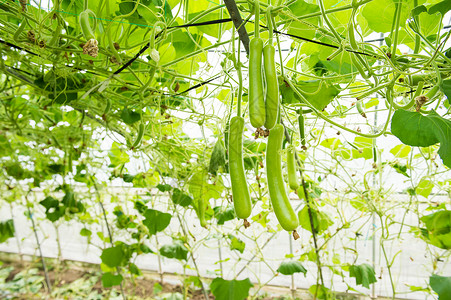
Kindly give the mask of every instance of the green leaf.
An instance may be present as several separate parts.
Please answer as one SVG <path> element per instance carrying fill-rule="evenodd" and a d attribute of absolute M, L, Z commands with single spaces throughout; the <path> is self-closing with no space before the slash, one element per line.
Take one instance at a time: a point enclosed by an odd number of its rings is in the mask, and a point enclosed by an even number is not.
<path fill-rule="evenodd" d="M 14 223 L 13 219 L 9 219 L 9 220 L 1 222 L 0 223 L 0 243 L 2 243 L 6 241 L 8 239 L 12 237 L 14 237 L 15 231 Z"/>
<path fill-rule="evenodd" d="M 294 21 L 289 24 L 287 34 L 291 34 L 304 37 L 305 38 L 314 38 L 315 36 L 316 28 L 308 23 L 311 23 L 317 25 L 319 21 L 319 17 L 315 17 L 300 21 Z M 320 10 L 318 5 L 308 3 L 302 0 L 298 0 L 292 4 L 287 7 L 289 11 L 285 12 L 289 15 L 300 17 L 304 15 L 317 12 Z M 281 18 L 288 19 L 284 14 L 280 14 Z"/>
<path fill-rule="evenodd" d="M 49 196 L 44 199 L 44 200 L 40 201 L 40 204 L 44 206 L 46 209 L 45 214 L 46 212 L 46 218 L 52 222 L 56 221 L 64 215 L 65 213 L 64 207 L 60 206 L 60 202 L 56 199 L 50 196 Z"/>
<path fill-rule="evenodd" d="M 354 140 L 353 144 L 359 148 L 359 150 L 353 149 L 352 150 L 352 155 L 354 159 L 357 158 L 361 158 L 370 159 L 373 157 L 372 144 L 372 139 L 367 138 L 365 137 L 361 137 L 357 136 Z"/>
<path fill-rule="evenodd" d="M 267 228 L 267 223 L 269 223 L 268 214 L 269 216 L 269 211 L 262 211 L 251 218 L 252 220 L 252 221 L 256 222 L 262 226 L 263 228 Z"/>
<path fill-rule="evenodd" d="M 304 273 L 302 274 L 306 275 L 307 271 L 303 266 L 300 261 L 289 261 L 285 262 L 282 262 L 276 271 L 284 275 L 291 275 L 295 273 Z"/>
<path fill-rule="evenodd" d="M 125 257 L 122 244 L 117 246 L 108 248 L 107 248 L 103 250 L 101 255 L 101 259 L 103 263 L 110 267 L 116 267 L 120 266 L 125 258 Z"/>
<path fill-rule="evenodd" d="M 230 245 L 230 249 L 232 250 L 236 250 L 240 252 L 241 253 L 243 253 L 245 248 L 245 243 L 241 240 L 234 236 L 230 234 L 228 236 L 231 242 Z"/>
<path fill-rule="evenodd" d="M 216 300 L 242 300 L 246 299 L 249 295 L 249 290 L 253 285 L 248 278 L 241 280 L 225 280 L 218 277 L 213 280 L 210 286 L 210 288 Z"/>
<path fill-rule="evenodd" d="M 225 151 L 224 143 L 222 139 L 218 139 L 213 149 L 210 160 L 209 168 L 209 172 L 214 175 L 216 175 L 216 174 L 221 167 L 224 169 L 226 164 Z"/>
<path fill-rule="evenodd" d="M 375 1 L 372 1 L 364 6 L 362 13 L 368 23 L 368 27 L 377 32 L 390 32 L 392 25 L 393 21 L 393 17 L 395 13 L 395 3 L 398 0 L 379 0 Z M 399 2 L 402 6 L 400 20 L 400 24 L 406 24 L 406 21 L 410 14 L 413 7 L 413 1 L 401 1 Z"/>
<path fill-rule="evenodd" d="M 138 276 L 142 275 L 142 273 L 140 269 L 133 263 L 129 263 L 129 269 L 130 273 L 135 275 Z"/>
<path fill-rule="evenodd" d="M 199 288 L 200 290 L 203 286 L 202 282 L 198 276 L 189 276 L 185 278 L 184 282 L 186 286 L 190 286 L 192 284 L 193 286 Z"/>
<path fill-rule="evenodd" d="M 433 274 L 430 278 L 429 283 L 432 289 L 437 293 L 439 297 L 438 299 L 441 300 L 447 300 L 451 299 L 451 277 L 445 277 Z"/>
<path fill-rule="evenodd" d="M 0 157 L 5 156 L 10 156 L 13 151 L 11 145 L 6 136 L 6 135 L 1 134 L 3 135 L 0 135 Z"/>
<path fill-rule="evenodd" d="M 360 265 L 354 265 L 350 266 L 349 271 L 350 277 L 355 277 L 356 279 L 356 283 L 357 285 L 361 285 L 369 289 L 369 285 L 373 283 L 377 282 L 375 275 L 375 272 L 372 266 L 368 264 L 362 264 Z"/>
<path fill-rule="evenodd" d="M 110 158 L 111 166 L 114 167 L 127 163 L 129 161 L 129 157 L 125 150 L 122 149 L 119 143 L 115 142 L 114 141 L 109 152 L 108 153 L 108 157 Z"/>
<path fill-rule="evenodd" d="M 429 196 L 434 186 L 433 182 L 427 179 L 422 179 L 424 180 L 420 181 L 418 185 L 415 189 L 416 194 L 419 195 L 420 195 L 426 198 Z"/>
<path fill-rule="evenodd" d="M 210 12 L 207 14 L 203 14 L 204 10 L 199 12 L 190 14 L 188 16 L 190 20 L 200 15 L 204 15 L 199 19 L 198 18 L 196 22 L 201 22 L 212 21 L 220 19 L 220 15 L 219 12 Z M 219 24 L 213 24 L 210 26 L 199 26 L 194 29 L 200 33 L 204 33 L 209 35 L 213 37 L 218 37 L 220 33 L 219 32 Z M 222 23 L 222 31 L 226 30 L 231 28 L 231 24 L 226 23 Z M 197 5 L 195 3 L 200 1 L 198 0 L 192 4 Z M 210 2 L 211 5 L 214 2 Z M 191 6 L 191 2 L 190 5 L 188 6 Z"/>
<path fill-rule="evenodd" d="M 313 80 L 311 81 L 301 81 L 295 84 L 301 93 L 309 103 L 313 105 L 317 110 L 322 110 L 338 95 L 340 91 L 335 85 L 329 84 L 319 80 Z M 291 87 L 287 87 L 286 84 L 281 84 L 280 87 L 282 95 L 282 103 L 290 104 L 302 102 L 300 98 L 295 94 Z"/>
<path fill-rule="evenodd" d="M 319 144 L 322 146 L 335 151 L 336 150 L 337 150 L 342 146 L 342 142 L 337 138 L 328 138 L 324 140 Z"/>
<path fill-rule="evenodd" d="M 434 14 L 438 12 L 443 16 L 449 11 L 451 10 L 451 3 L 449 0 L 445 0 L 429 7 L 428 12 L 430 14 Z"/>
<path fill-rule="evenodd" d="M 118 285 L 120 285 L 123 280 L 123 278 L 120 274 L 116 275 L 115 275 L 110 272 L 108 272 L 103 274 L 101 279 L 103 287 L 110 287 Z"/>
<path fill-rule="evenodd" d="M 445 249 L 451 249 L 451 211 L 447 210 L 441 210 L 429 215 L 423 216 L 420 220 L 425 223 L 427 231 L 423 233 L 426 239 L 433 245 L 440 248 Z"/>
<path fill-rule="evenodd" d="M 147 209 L 144 213 L 145 220 L 143 220 L 143 224 L 149 229 L 149 234 L 152 235 L 156 234 L 156 233 L 164 230 L 170 223 L 172 216 L 172 215 L 168 213 L 164 213 L 160 211 L 152 209 Z"/>
<path fill-rule="evenodd" d="M 222 225 L 227 221 L 232 220 L 236 218 L 236 215 L 233 207 L 229 206 L 225 209 L 222 208 L 222 206 L 217 206 L 213 208 L 214 214 L 214 216 L 217 220 L 218 225 Z"/>
<path fill-rule="evenodd" d="M 172 190 L 172 186 L 168 184 L 159 184 L 158 183 L 157 188 L 160 192 L 164 192 Z"/>
<path fill-rule="evenodd" d="M 184 245 L 182 241 L 178 240 L 174 240 L 172 244 L 168 244 L 161 247 L 159 251 L 161 255 L 162 255 L 169 258 L 174 258 L 180 260 L 187 260 L 188 250 Z"/>
<path fill-rule="evenodd" d="M 86 237 L 90 237 L 92 235 L 92 231 L 88 230 L 90 229 L 82 228 L 80 231 L 80 235 Z"/>
<path fill-rule="evenodd" d="M 333 292 L 328 288 L 320 284 L 318 285 L 314 285 L 310 286 L 309 291 L 312 295 L 316 295 L 316 298 L 319 299 L 330 300 L 334 299 L 333 294 Z"/>
<path fill-rule="evenodd" d="M 427 37 L 431 35 L 436 34 L 438 30 L 442 28 L 441 16 L 438 14 L 430 14 L 430 12 L 424 12 L 419 14 L 420 29 L 422 34 Z"/>
<path fill-rule="evenodd" d="M 438 152 L 445 165 L 451 168 L 451 121 L 443 118 L 434 111 L 432 109 L 426 116 L 419 113 L 402 110 L 396 110 L 391 121 L 391 132 L 405 144 L 412 146 L 416 146 L 427 147 L 440 142 L 440 148 Z"/>
<path fill-rule="evenodd" d="M 423 12 L 427 12 L 428 11 L 426 7 L 424 5 L 420 5 L 416 7 L 411 11 L 412 16 L 417 16 Z"/>
<path fill-rule="evenodd" d="M 188 195 L 179 189 L 177 188 L 176 187 L 173 191 L 172 198 L 173 203 L 179 205 L 183 207 L 186 207 L 192 204 L 193 199 Z"/>
<path fill-rule="evenodd" d="M 123 109 L 121 113 L 121 118 L 124 122 L 125 123 L 129 125 L 133 124 L 141 120 L 141 114 L 137 113 L 138 112 L 133 111 L 126 107 L 126 108 Z"/>
<path fill-rule="evenodd" d="M 318 234 L 320 234 L 333 224 L 333 222 L 328 215 L 318 210 L 312 206 L 311 209 L 312 218 L 315 232 Z M 304 206 L 303 209 L 298 212 L 298 216 L 301 227 L 310 232 L 312 231 L 311 226 L 310 219 L 307 206 Z"/>
<path fill-rule="evenodd" d="M 447 98 L 449 104 L 451 104 L 451 79 L 446 79 L 441 82 L 440 87 L 441 91 L 444 93 Z M 450 50 L 447 51 L 451 54 L 451 47 Z M 451 58 L 451 55 L 450 56 Z"/>
<path fill-rule="evenodd" d="M 124 174 L 123 177 L 124 182 L 129 183 L 133 182 L 133 180 L 135 176 L 134 176 L 130 174 Z"/>
<path fill-rule="evenodd" d="M 318 5 L 308 3 L 303 0 L 298 0 L 293 3 L 287 7 L 291 12 L 294 16 L 300 17 L 307 14 L 318 12 L 320 9 Z M 283 17 L 283 15 L 280 16 Z"/>
<path fill-rule="evenodd" d="M 193 196 L 193 200 L 192 204 L 195 211 L 200 221 L 201 226 L 206 227 L 205 218 L 205 213 L 207 209 L 210 198 L 218 199 L 220 198 L 223 190 L 224 190 L 224 186 L 222 182 L 222 177 L 216 177 L 216 183 L 211 183 L 207 182 L 207 171 L 202 168 L 198 168 L 198 171 L 190 178 L 189 183 L 189 191 Z"/>
<path fill-rule="evenodd" d="M 400 144 L 391 149 L 390 152 L 392 154 L 397 158 L 406 158 L 409 154 L 411 150 L 411 147 L 406 145 Z"/>
<path fill-rule="evenodd" d="M 397 172 L 409 178 L 411 177 L 407 174 L 407 169 L 408 169 L 407 165 L 403 165 L 398 163 L 394 163 L 389 165 L 394 168 L 396 172 Z"/>
<path fill-rule="evenodd" d="M 160 176 L 158 172 L 152 171 L 147 171 L 149 172 L 140 173 L 136 174 L 133 179 L 133 186 L 136 187 L 147 188 L 152 187 L 157 185 L 157 184 L 160 180 Z"/>

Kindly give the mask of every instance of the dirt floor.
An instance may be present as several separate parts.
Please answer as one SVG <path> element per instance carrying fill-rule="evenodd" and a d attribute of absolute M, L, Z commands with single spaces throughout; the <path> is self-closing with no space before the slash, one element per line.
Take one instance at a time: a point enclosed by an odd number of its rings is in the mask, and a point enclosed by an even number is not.
<path fill-rule="evenodd" d="M 170 293 L 179 293 L 183 296 L 186 292 L 187 299 L 199 300 L 206 299 L 201 289 L 195 288 L 184 290 L 183 285 L 175 285 L 154 279 L 155 275 L 144 274 L 144 275 L 134 279 L 125 276 L 123 288 L 128 299 L 155 299 L 156 297 Z M 97 277 L 97 279 L 91 287 L 91 291 L 97 291 L 99 295 L 105 295 L 106 299 L 112 288 L 103 288 L 100 278 L 100 266 L 87 266 L 82 264 L 71 262 L 63 262 L 58 265 L 54 265 L 47 263 L 48 275 L 52 288 L 53 294 L 57 293 L 58 289 L 64 288 L 80 279 L 87 279 Z M 51 296 L 47 291 L 45 283 L 45 274 L 42 264 L 38 262 L 29 261 L 25 262 L 3 260 L 3 264 L 0 269 L 11 267 L 14 268 L 6 279 L 6 283 L 11 282 L 19 272 L 37 267 L 39 271 L 37 275 L 43 277 L 42 284 L 42 288 L 38 294 L 32 295 L 24 290 L 22 294 L 15 294 L 12 299 L 42 299 L 43 296 L 47 299 L 59 299 Z M 119 292 L 121 287 L 117 286 L 113 288 Z M 214 297 L 210 292 L 209 299 L 214 299 Z M 70 296 L 63 299 L 72 299 Z M 74 295 L 78 292 L 74 290 Z"/>

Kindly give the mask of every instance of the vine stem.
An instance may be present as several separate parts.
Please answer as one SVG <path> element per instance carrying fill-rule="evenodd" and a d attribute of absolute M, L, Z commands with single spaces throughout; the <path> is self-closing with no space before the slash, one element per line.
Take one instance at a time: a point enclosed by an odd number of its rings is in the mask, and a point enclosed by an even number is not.
<path fill-rule="evenodd" d="M 318 3 L 320 10 L 322 16 L 327 25 L 328 25 L 329 29 L 335 37 L 336 38 L 338 43 L 341 43 L 341 38 L 339 34 L 336 31 L 334 27 L 329 20 L 326 14 L 324 6 L 323 0 L 318 0 Z"/>
<path fill-rule="evenodd" d="M 243 25 L 243 21 L 241 17 L 240 13 L 234 0 L 224 0 L 227 9 L 236 29 L 237 29 L 240 39 L 243 44 L 247 54 L 249 54 L 249 36 L 246 29 Z"/>
<path fill-rule="evenodd" d="M 191 247 L 187 247 L 190 252 L 190 255 L 194 265 L 196 271 L 199 278 L 201 277 L 200 272 L 193 254 Z M 209 300 L 208 292 L 207 291 L 202 280 L 200 280 L 202 288 L 201 286 L 201 288 L 203 293 L 206 300 Z M 188 236 L 188 234 L 184 226 L 179 214 L 177 214 L 177 217 L 179 221 L 183 232 L 185 236 Z"/>
<path fill-rule="evenodd" d="M 37 244 L 42 264 L 45 277 L 45 280 L 48 291 L 48 293 L 52 293 L 52 289 L 46 265 L 43 255 L 40 241 L 37 233 L 36 226 L 35 221 L 34 223 L 33 215 L 30 208 L 30 204 L 28 200 L 28 194 L 25 196 L 27 204 L 28 216 L 30 218 L 32 225 L 34 234 Z"/>
<path fill-rule="evenodd" d="M 390 103 L 389 112 L 387 116 L 387 119 L 383 128 L 381 131 L 375 134 L 365 134 L 348 128 L 336 122 L 325 116 L 318 110 L 302 95 L 297 87 L 285 76 L 284 79 L 288 84 L 294 91 L 307 105 L 315 114 L 327 122 L 353 134 L 369 138 L 375 138 L 385 134 L 392 115 L 393 107 L 392 102 Z"/>
<path fill-rule="evenodd" d="M 106 211 L 103 204 L 101 200 L 101 196 L 97 186 L 97 184 L 92 176 L 91 175 L 91 180 L 93 183 L 97 196 L 99 205 L 100 205 L 107 230 L 109 237 L 110 241 L 110 245 L 113 247 L 114 246 L 112 234 L 106 214 Z M 121 293 L 123 300 L 127 300 L 124 290 L 122 281 L 121 280 L 120 287 Z M 116 269 L 118 274 L 121 274 L 119 266 Z"/>
<path fill-rule="evenodd" d="M 17 246 L 21 264 L 23 264 L 23 255 L 22 250 L 19 239 L 16 233 L 15 235 L 15 239 Z M 14 223 L 15 216 L 14 218 L 14 216 L 12 203 L 10 202 L 9 204 L 11 217 Z"/>
<path fill-rule="evenodd" d="M 401 13 L 402 3 L 400 2 L 396 2 L 395 5 L 396 6 L 395 11 L 395 16 L 394 35 L 392 47 L 391 60 L 394 61 L 396 53 L 398 41 L 399 29 Z"/>
<path fill-rule="evenodd" d="M 254 31 L 254 36 L 255 38 L 259 38 L 259 25 L 260 9 L 260 5 L 258 0 L 255 0 L 254 2 L 255 10 L 255 14 Z"/>
<path fill-rule="evenodd" d="M 319 276 L 321 284 L 324 288 L 324 280 L 322 270 L 322 265 L 319 254 L 319 250 L 316 233 L 314 226 L 312 209 L 304 178 L 303 173 L 301 168 L 299 168 L 300 175 L 302 187 L 303 188 L 306 202 L 309 218 L 314 245 L 315 250 Z M 284 126 L 284 131 L 285 137 L 288 143 L 291 144 L 291 139 L 287 127 Z M 301 165 L 301 163 L 296 153 L 295 157 L 298 164 Z M 316 288 L 315 295 L 315 299 L 317 295 L 317 289 Z M 281 121 L 282 125 L 284 123 Z"/>
<path fill-rule="evenodd" d="M 242 74 L 240 58 L 240 43 L 238 43 L 238 51 L 236 55 L 235 46 L 235 31 L 233 31 L 232 46 L 232 51 L 235 57 L 233 61 L 235 69 L 236 69 L 238 77 L 238 83 L 237 104 L 237 116 L 241 116 L 241 111 L 242 95 L 243 85 Z M 233 104 L 233 94 L 232 96 L 232 106 Z"/>
<path fill-rule="evenodd" d="M 381 239 L 380 245 L 383 252 L 384 258 L 385 259 L 389 275 L 391 287 L 392 289 L 392 299 L 395 299 L 396 291 L 395 286 L 392 275 L 391 268 L 392 263 L 389 263 L 388 257 L 385 249 L 384 242 L 387 238 L 384 232 L 386 228 L 384 226 L 383 219 L 382 221 L 382 216 L 378 213 L 379 218 L 380 218 L 382 234 Z"/>

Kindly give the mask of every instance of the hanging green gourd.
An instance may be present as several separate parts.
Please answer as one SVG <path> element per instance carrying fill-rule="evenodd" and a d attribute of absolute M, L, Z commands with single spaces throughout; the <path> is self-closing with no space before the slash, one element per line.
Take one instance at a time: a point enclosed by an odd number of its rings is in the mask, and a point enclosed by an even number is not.
<path fill-rule="evenodd" d="M 273 30 L 271 18 L 271 12 L 272 8 L 270 5 L 267 9 L 267 16 L 268 32 L 269 36 L 268 43 L 263 49 L 263 55 L 265 80 L 266 86 L 265 109 L 266 113 L 265 126 L 268 129 L 272 129 L 275 125 L 278 117 L 279 111 L 279 90 L 277 77 L 275 63 L 275 48 L 273 45 Z"/>
<path fill-rule="evenodd" d="M 263 42 L 259 35 L 259 5 L 258 1 L 255 1 L 255 23 L 254 38 L 250 41 L 249 64 L 249 113 L 250 121 L 253 127 L 258 128 L 262 127 L 265 123 L 265 104 L 263 92 L 262 60 Z"/>

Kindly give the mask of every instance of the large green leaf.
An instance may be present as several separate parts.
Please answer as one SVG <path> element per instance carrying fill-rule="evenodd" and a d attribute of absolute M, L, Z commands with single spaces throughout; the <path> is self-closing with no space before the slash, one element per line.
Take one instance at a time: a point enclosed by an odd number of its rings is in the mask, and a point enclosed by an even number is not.
<path fill-rule="evenodd" d="M 302 274 L 306 275 L 307 271 L 303 266 L 300 261 L 289 261 L 285 262 L 282 262 L 276 271 L 284 275 L 291 275 L 295 273 L 304 273 Z"/>
<path fill-rule="evenodd" d="M 120 244 L 118 245 L 113 247 L 107 248 L 102 251 L 101 257 L 102 263 L 103 263 L 110 267 L 117 267 L 125 264 L 129 259 L 131 254 L 129 252 L 126 245 L 124 244 Z"/>
<path fill-rule="evenodd" d="M 428 12 L 430 14 L 434 14 L 438 12 L 443 16 L 449 11 L 451 10 L 451 1 L 447 0 L 445 0 L 429 7 Z"/>
<path fill-rule="evenodd" d="M 314 295 L 316 299 L 330 300 L 334 299 L 334 293 L 328 288 L 320 284 L 318 285 L 314 285 L 310 286 L 309 291 L 312 295 Z"/>
<path fill-rule="evenodd" d="M 47 196 L 44 200 L 40 201 L 40 204 L 45 207 L 46 211 L 45 211 L 47 219 L 48 219 L 53 222 L 54 222 L 60 218 L 65 214 L 65 210 L 60 207 L 60 202 L 56 199 L 50 196 Z"/>
<path fill-rule="evenodd" d="M 423 216 L 420 220 L 425 223 L 427 231 L 422 233 L 430 243 L 435 246 L 444 249 L 451 249 L 451 211 L 447 210 L 441 210 L 429 215 Z"/>
<path fill-rule="evenodd" d="M 14 223 L 12 219 L 9 219 L 9 220 L 2 222 L 0 222 L 0 243 L 2 243 L 6 241 L 8 239 L 12 237 L 14 237 L 15 230 Z"/>
<path fill-rule="evenodd" d="M 108 272 L 103 274 L 101 279 L 103 287 L 110 287 L 118 285 L 120 285 L 123 279 L 123 278 L 120 274 L 116 275 L 112 274 L 111 272 Z"/>
<path fill-rule="evenodd" d="M 0 137 L 0 157 L 3 156 L 10 156 L 13 151 L 11 145 L 6 136 L 7 135 L 1 134 Z"/>
<path fill-rule="evenodd" d="M 441 300 L 447 300 L 451 299 L 451 277 L 445 277 L 433 274 L 430 278 L 429 283 L 432 289 L 437 293 L 439 297 L 438 299 Z"/>
<path fill-rule="evenodd" d="M 172 215 L 168 213 L 164 213 L 160 211 L 152 209 L 148 209 L 142 214 L 145 218 L 145 220 L 143 220 L 143 224 L 149 229 L 149 234 L 152 235 L 164 230 L 170 223 L 172 216 Z"/>
<path fill-rule="evenodd" d="M 193 199 L 188 195 L 179 189 L 177 188 L 176 187 L 173 191 L 172 197 L 171 198 L 174 204 L 181 205 L 179 206 L 186 207 L 192 204 Z"/>
<path fill-rule="evenodd" d="M 178 240 L 174 240 L 173 244 L 168 244 L 161 247 L 159 251 L 160 251 L 160 254 L 166 257 L 170 258 L 174 258 L 180 260 L 187 260 L 188 250 L 184 245 L 182 241 Z"/>
<path fill-rule="evenodd" d="M 415 189 L 415 193 L 418 195 L 420 195 L 426 198 L 430 195 L 434 186 L 433 182 L 427 179 L 422 179 L 424 180 L 421 180 Z"/>
<path fill-rule="evenodd" d="M 441 91 L 444 93 L 447 98 L 448 102 L 448 104 L 451 104 L 451 79 L 446 79 L 441 82 L 440 87 Z M 448 51 L 451 53 L 451 50 Z"/>
<path fill-rule="evenodd" d="M 374 0 L 365 5 L 362 12 L 363 15 L 368 22 L 368 27 L 377 32 L 390 32 L 392 27 L 393 19 L 395 12 L 395 3 L 398 2 L 397 0 Z M 408 18 L 413 7 L 414 1 L 399 1 L 402 6 L 400 20 L 401 27 L 406 23 L 407 18 Z"/>
<path fill-rule="evenodd" d="M 249 294 L 249 290 L 253 285 L 248 278 L 243 280 L 225 280 L 218 277 L 213 280 L 210 286 L 210 288 L 216 300 L 243 300 L 247 298 Z"/>
<path fill-rule="evenodd" d="M 124 122 L 125 123 L 129 125 L 133 124 L 137 122 L 141 119 L 141 117 L 140 113 L 133 111 L 126 107 L 121 112 L 121 118 Z"/>
<path fill-rule="evenodd" d="M 451 168 L 451 121 L 441 117 L 435 111 L 431 110 L 426 116 L 419 113 L 402 110 L 397 110 L 394 114 L 391 121 L 391 132 L 405 144 L 412 146 L 428 147 L 437 143 L 440 143 L 440 148 L 438 152 L 445 165 Z"/>
<path fill-rule="evenodd" d="M 368 264 L 364 263 L 365 264 L 358 265 L 354 265 L 350 266 L 349 271 L 350 278 L 351 277 L 355 277 L 356 279 L 356 283 L 357 285 L 361 285 L 369 289 L 369 285 L 373 283 L 377 282 L 375 275 L 375 272 L 372 266 Z"/>
<path fill-rule="evenodd" d="M 314 207 L 312 207 L 311 210 L 313 225 L 316 234 L 320 234 L 333 224 L 333 222 L 328 215 L 318 210 Z M 312 230 L 308 208 L 307 204 L 303 209 L 298 212 L 299 223 L 302 228 L 311 232 Z"/>
<path fill-rule="evenodd" d="M 125 150 L 121 147 L 119 143 L 115 142 L 114 141 L 108 153 L 108 157 L 110 158 L 111 165 L 109 166 L 115 167 L 123 164 L 128 162 L 129 161 L 129 157 Z"/>
<path fill-rule="evenodd" d="M 335 85 L 329 84 L 325 82 L 317 80 L 310 81 L 301 81 L 295 84 L 297 87 L 308 102 L 314 106 L 317 110 L 322 110 L 338 95 L 340 91 Z M 296 103 L 302 102 L 302 100 L 296 95 L 292 89 L 285 84 L 281 84 L 280 88 L 282 96 L 282 102 L 287 104 Z"/>

